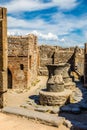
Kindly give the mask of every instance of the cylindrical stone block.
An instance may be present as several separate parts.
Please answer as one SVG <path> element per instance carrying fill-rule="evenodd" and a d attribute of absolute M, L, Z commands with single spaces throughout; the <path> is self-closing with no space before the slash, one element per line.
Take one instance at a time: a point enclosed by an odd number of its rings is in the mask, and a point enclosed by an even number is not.
<path fill-rule="evenodd" d="M 56 92 L 58 93 L 52 92 L 42 91 L 41 90 L 39 94 L 40 96 L 40 104 L 43 105 L 53 106 L 57 105 L 58 106 L 62 106 L 67 102 L 69 101 L 70 96 L 72 92 L 71 90 L 65 90 L 62 92 Z"/>
<path fill-rule="evenodd" d="M 64 84 L 63 83 L 61 84 L 56 84 L 58 83 L 53 84 L 49 84 L 48 82 L 47 87 L 47 91 L 52 92 L 60 92 L 64 91 Z"/>

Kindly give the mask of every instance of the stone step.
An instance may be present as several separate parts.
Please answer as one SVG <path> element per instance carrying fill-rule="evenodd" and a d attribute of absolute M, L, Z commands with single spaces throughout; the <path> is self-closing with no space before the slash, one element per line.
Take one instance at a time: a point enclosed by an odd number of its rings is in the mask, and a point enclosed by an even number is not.
<path fill-rule="evenodd" d="M 54 107 L 55 106 L 51 107 L 53 106 L 44 106 L 36 108 L 33 110 L 41 112 L 47 112 L 57 114 L 59 113 L 60 109 L 58 106 Z"/>
<path fill-rule="evenodd" d="M 13 114 L 26 117 L 26 118 L 31 119 L 37 120 L 44 124 L 50 125 L 53 126 L 58 127 L 65 122 L 65 118 L 63 117 L 59 117 L 56 115 L 45 113 L 35 111 L 31 110 L 23 109 L 25 108 L 15 107 L 6 107 L 2 109 L 2 112 L 9 113 L 9 114 Z"/>

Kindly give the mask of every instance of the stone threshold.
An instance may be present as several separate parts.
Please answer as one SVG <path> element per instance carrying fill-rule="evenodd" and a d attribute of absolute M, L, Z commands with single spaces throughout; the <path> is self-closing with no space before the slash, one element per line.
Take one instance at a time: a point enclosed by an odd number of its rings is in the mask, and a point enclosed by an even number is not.
<path fill-rule="evenodd" d="M 43 124 L 52 126 L 57 127 L 58 127 L 63 124 L 65 125 L 65 123 L 67 127 L 67 123 L 64 117 L 58 117 L 58 115 L 51 114 L 39 112 L 38 111 L 23 109 L 25 108 L 15 107 L 6 107 L 2 109 L 3 114 L 4 113 L 13 114 L 19 116 L 25 117 L 29 119 L 32 119 L 38 121 Z"/>

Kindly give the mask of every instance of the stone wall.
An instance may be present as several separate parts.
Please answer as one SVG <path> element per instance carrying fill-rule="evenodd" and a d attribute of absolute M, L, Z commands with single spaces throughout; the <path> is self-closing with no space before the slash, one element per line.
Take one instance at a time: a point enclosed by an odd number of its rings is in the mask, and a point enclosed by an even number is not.
<path fill-rule="evenodd" d="M 46 66 L 47 64 L 51 64 L 66 63 L 70 63 L 71 67 L 71 70 L 74 71 L 78 72 L 80 75 L 83 75 L 84 65 L 84 49 L 78 48 L 79 47 L 73 48 L 75 47 L 67 48 L 63 48 L 59 46 L 53 46 L 41 45 L 43 46 L 39 46 L 40 58 L 40 62 L 39 73 L 38 71 L 39 75 L 48 75 L 48 72 Z"/>
<path fill-rule="evenodd" d="M 37 41 L 37 37 L 31 34 L 30 35 L 24 36 L 9 36 L 8 39 L 8 75 L 8 86 L 14 88 L 26 88 L 32 85 L 30 84 L 33 82 L 34 82 L 37 76 L 37 70 L 39 75 L 48 75 L 48 73 L 46 65 L 49 64 L 67 63 L 70 63 L 71 65 L 71 70 L 74 71 L 81 76 L 82 74 L 83 76 L 84 64 L 84 50 L 80 48 L 76 47 L 75 49 L 74 47 L 68 48 L 64 48 L 57 46 L 49 46 L 47 45 L 43 46 L 39 46 L 39 50 L 38 52 Z"/>
<path fill-rule="evenodd" d="M 38 52 L 37 41 L 37 37 L 31 34 L 30 35 L 24 36 L 9 36 L 8 39 L 8 76 L 9 74 L 8 78 L 9 84 L 8 82 L 8 87 L 11 88 L 26 88 L 30 87 L 32 82 L 36 80 L 37 76 L 38 62 Z"/>
<path fill-rule="evenodd" d="M 84 75 L 84 49 L 76 47 L 74 50 L 74 71 L 79 75 Z"/>
<path fill-rule="evenodd" d="M 12 57 L 21 56 L 28 56 L 28 37 L 24 37 L 14 36 L 9 36 L 8 39 L 8 44 L 9 42 L 8 47 L 8 55 L 9 57 L 12 56 L 10 57 L 14 56 Z"/>

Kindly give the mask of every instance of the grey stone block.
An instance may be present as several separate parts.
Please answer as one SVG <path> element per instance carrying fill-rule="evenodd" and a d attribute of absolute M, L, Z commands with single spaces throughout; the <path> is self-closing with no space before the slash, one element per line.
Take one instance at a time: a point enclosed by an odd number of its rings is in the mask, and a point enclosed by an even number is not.
<path fill-rule="evenodd" d="M 38 111 L 29 110 L 18 107 L 7 107 L 3 108 L 2 112 L 6 112 L 6 113 L 18 115 L 26 117 L 30 119 L 34 119 L 39 121 L 44 124 L 51 125 L 57 127 L 59 127 L 62 123 L 63 125 L 63 123 L 65 119 L 66 118 L 60 117 L 59 117 L 56 115 L 49 114 L 45 113 L 37 112 Z"/>

